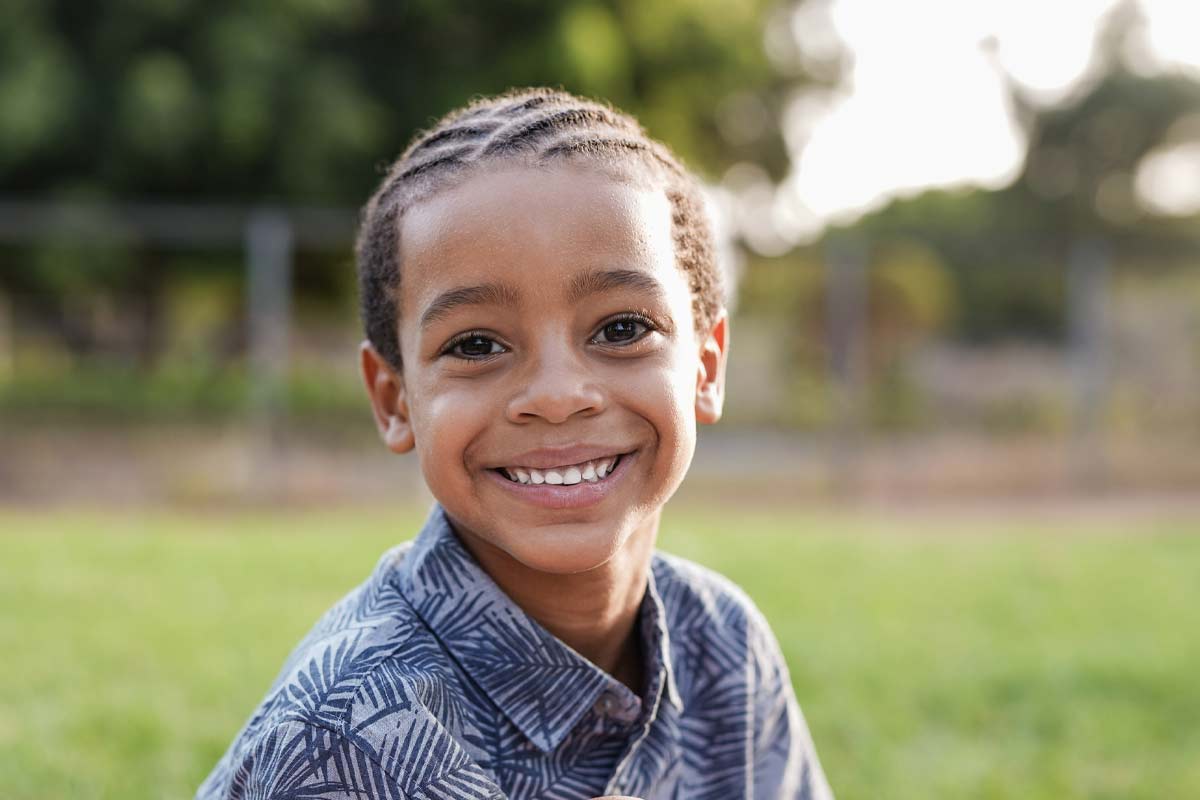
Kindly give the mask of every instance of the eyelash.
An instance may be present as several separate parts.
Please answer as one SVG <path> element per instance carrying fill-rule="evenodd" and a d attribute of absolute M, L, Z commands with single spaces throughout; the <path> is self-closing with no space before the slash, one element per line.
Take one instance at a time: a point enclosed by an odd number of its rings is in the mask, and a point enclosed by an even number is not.
<path fill-rule="evenodd" d="M 490 335 L 481 331 L 468 331 L 452 338 L 441 351 L 441 355 L 446 355 L 465 362 L 484 362 L 501 353 L 495 352 L 482 355 L 465 355 L 454 351 L 463 343 L 476 339 L 485 340 L 493 344 L 500 344 Z"/>
<path fill-rule="evenodd" d="M 622 313 L 607 320 L 597 329 L 597 335 L 610 325 L 623 322 L 631 322 L 642 326 L 644 330 L 632 339 L 621 343 L 607 343 L 611 346 L 627 347 L 637 343 L 650 333 L 658 329 L 646 316 L 633 313 Z M 590 341 L 595 341 L 598 336 L 593 336 Z"/>
<path fill-rule="evenodd" d="M 650 333 L 658 330 L 657 326 L 643 315 L 632 313 L 623 313 L 615 316 L 607 320 L 598 327 L 596 334 L 591 337 L 588 342 L 604 346 L 621 348 L 631 347 L 643 339 Z M 482 331 L 467 331 L 451 339 L 441 351 L 441 355 L 449 356 L 458 360 L 471 363 L 484 363 L 501 354 L 504 350 L 481 355 L 466 355 L 456 352 L 456 348 L 468 341 L 479 339 L 501 346 L 492 335 Z M 631 322 L 641 326 L 643 330 L 637 333 L 635 338 L 622 342 L 600 342 L 596 339 L 608 326 L 623 322 Z"/>

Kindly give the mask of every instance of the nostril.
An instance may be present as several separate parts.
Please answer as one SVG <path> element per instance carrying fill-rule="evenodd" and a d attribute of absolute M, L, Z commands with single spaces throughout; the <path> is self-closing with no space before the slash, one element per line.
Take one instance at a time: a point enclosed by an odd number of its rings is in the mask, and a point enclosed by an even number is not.
<path fill-rule="evenodd" d="M 526 370 L 521 373 L 522 383 L 509 400 L 505 414 L 513 422 L 530 422 L 539 419 L 555 424 L 563 423 L 577 414 L 588 415 L 599 413 L 605 407 L 605 392 L 585 363 L 571 354 L 552 354 L 529 362 Z"/>
<path fill-rule="evenodd" d="M 554 424 L 561 424 L 577 414 L 589 416 L 603 411 L 604 403 L 603 395 L 598 391 L 584 387 L 571 391 L 548 392 L 531 387 L 514 399 L 508 407 L 508 417 L 514 421 L 525 422 L 541 419 Z"/>

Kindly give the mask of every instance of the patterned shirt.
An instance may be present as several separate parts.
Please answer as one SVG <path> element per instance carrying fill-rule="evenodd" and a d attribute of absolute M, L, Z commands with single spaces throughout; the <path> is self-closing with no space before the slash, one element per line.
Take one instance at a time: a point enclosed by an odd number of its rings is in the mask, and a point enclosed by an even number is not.
<path fill-rule="evenodd" d="M 198 792 L 196 800 L 290 798 L 367 799 L 588 798 L 611 794 L 656 799 L 831 798 L 775 639 L 753 603 L 730 581 L 685 560 L 656 553 L 639 613 L 646 687 L 640 697 L 542 628 L 502 592 L 461 544 L 438 505 L 415 540 L 386 552 L 371 577 L 328 612 L 292 654 L 271 690 Z"/>

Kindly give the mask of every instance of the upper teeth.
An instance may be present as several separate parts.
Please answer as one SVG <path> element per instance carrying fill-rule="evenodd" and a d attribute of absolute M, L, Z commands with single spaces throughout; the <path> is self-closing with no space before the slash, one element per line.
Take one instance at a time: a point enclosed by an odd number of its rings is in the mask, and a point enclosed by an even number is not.
<path fill-rule="evenodd" d="M 605 477 L 613 468 L 619 456 L 613 456 L 570 465 L 543 470 L 523 467 L 507 467 L 502 470 L 510 480 L 524 484 L 574 485 L 582 481 L 596 482 Z"/>

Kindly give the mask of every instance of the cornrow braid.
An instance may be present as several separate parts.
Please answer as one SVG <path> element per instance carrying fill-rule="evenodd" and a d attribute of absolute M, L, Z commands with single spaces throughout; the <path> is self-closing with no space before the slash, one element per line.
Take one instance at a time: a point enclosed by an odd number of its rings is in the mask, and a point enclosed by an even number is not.
<path fill-rule="evenodd" d="M 403 214 L 417 203 L 469 176 L 473 170 L 504 161 L 534 165 L 565 161 L 588 163 L 615 170 L 619 175 L 643 179 L 664 191 L 672 209 L 672 232 L 677 263 L 689 280 L 696 331 L 706 331 L 723 303 L 722 286 L 715 258 L 712 236 L 697 183 L 666 146 L 650 138 L 635 119 L 604 104 L 549 88 L 532 88 L 477 99 L 440 119 L 431 129 L 417 135 L 392 167 L 362 211 L 355 249 L 363 323 L 368 340 L 395 370 L 402 369 L 397 324 L 401 275 L 399 229 Z"/>
<path fill-rule="evenodd" d="M 426 160 L 420 161 L 414 158 L 410 160 L 415 162 L 400 172 L 396 179 L 397 186 L 402 185 L 404 181 L 410 180 L 430 171 L 464 166 L 468 164 L 477 149 L 472 145 L 466 145 L 450 150 L 435 152 Z"/>
<path fill-rule="evenodd" d="M 484 149 L 480 156 L 487 157 L 528 146 L 535 146 L 546 137 L 555 133 L 577 130 L 581 128 L 587 129 L 591 126 L 607 126 L 619 129 L 628 129 L 628 125 L 611 113 L 601 108 L 567 108 L 530 121 L 519 120 L 497 132 L 496 136 Z"/>
<path fill-rule="evenodd" d="M 418 141 L 413 152 L 421 150 L 440 144 L 457 140 L 463 140 L 468 141 L 493 132 L 503 123 L 495 122 L 490 124 L 474 125 L 465 125 L 455 128 L 448 128 L 433 133 Z"/>
<path fill-rule="evenodd" d="M 637 139 L 579 136 L 572 136 L 544 149 L 542 156 L 543 160 L 551 160 L 558 157 L 575 155 L 586 156 L 607 156 L 618 155 L 623 151 L 630 151 L 645 154 L 656 160 L 662 167 L 673 174 L 682 175 L 676 162 L 655 143 Z"/>

